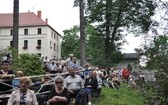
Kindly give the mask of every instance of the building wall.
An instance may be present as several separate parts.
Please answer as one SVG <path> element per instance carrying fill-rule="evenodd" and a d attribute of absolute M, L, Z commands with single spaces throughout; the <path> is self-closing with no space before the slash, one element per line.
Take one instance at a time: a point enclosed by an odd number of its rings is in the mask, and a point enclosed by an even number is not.
<path fill-rule="evenodd" d="M 122 61 L 119 63 L 119 65 L 122 69 L 125 65 L 126 66 L 126 68 L 129 63 L 132 67 L 132 71 L 134 71 L 139 72 L 140 70 L 139 66 L 138 59 L 126 59 Z"/>
<path fill-rule="evenodd" d="M 41 57 L 48 56 L 49 59 L 53 59 L 55 55 L 55 58 L 59 58 L 61 57 L 60 48 L 58 48 L 59 49 L 57 53 L 57 49 L 57 47 L 55 51 L 54 48 L 54 42 L 56 47 L 58 46 L 56 45 L 61 46 L 60 43 L 61 36 L 60 36 L 53 31 L 53 29 L 48 26 L 40 26 L 38 27 L 20 27 L 19 30 L 19 53 L 32 53 L 41 54 Z M 12 41 L 12 35 L 10 35 L 11 33 L 12 28 L 0 28 L 0 50 L 6 48 L 8 46 L 10 46 L 10 41 Z M 41 48 L 39 49 L 35 48 L 37 47 L 37 40 L 41 40 Z M 22 48 L 24 47 L 24 40 L 27 40 L 28 42 L 28 48 L 26 49 Z M 41 28 L 41 34 L 38 34 L 38 28 Z M 28 35 L 25 35 L 25 29 L 28 29 Z M 55 38 L 54 40 L 54 35 L 51 35 L 51 33 L 55 34 Z M 51 49 L 50 46 L 50 40 L 51 42 Z M 58 35 L 58 40 L 56 39 L 57 37 Z"/>

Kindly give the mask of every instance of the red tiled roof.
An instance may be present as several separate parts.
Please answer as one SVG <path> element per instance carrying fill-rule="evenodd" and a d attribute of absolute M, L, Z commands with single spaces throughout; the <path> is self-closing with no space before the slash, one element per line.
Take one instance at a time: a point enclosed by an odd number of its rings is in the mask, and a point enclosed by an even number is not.
<path fill-rule="evenodd" d="M 26 13 L 19 13 L 19 26 L 36 26 L 45 25 L 49 25 L 45 22 L 34 13 L 32 12 L 28 12 Z M 5 14 L 0 14 L 0 27 L 13 27 L 13 13 L 3 13 Z"/>

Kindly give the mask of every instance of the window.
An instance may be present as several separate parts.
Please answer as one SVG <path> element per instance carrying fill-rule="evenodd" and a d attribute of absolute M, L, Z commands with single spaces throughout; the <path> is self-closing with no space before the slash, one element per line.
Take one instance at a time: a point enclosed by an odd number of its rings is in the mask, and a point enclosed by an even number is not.
<path fill-rule="evenodd" d="M 23 49 L 27 49 L 28 47 L 28 40 L 24 40 L 24 44 Z"/>
<path fill-rule="evenodd" d="M 41 34 L 42 32 L 41 28 L 38 28 L 38 34 Z"/>
<path fill-rule="evenodd" d="M 58 51 L 58 44 L 57 46 L 57 53 Z"/>
<path fill-rule="evenodd" d="M 38 56 L 41 57 L 41 53 L 37 53 Z"/>
<path fill-rule="evenodd" d="M 50 47 L 52 50 L 52 42 L 50 40 Z"/>
<path fill-rule="evenodd" d="M 24 29 L 24 35 L 28 35 L 28 29 Z"/>
<path fill-rule="evenodd" d="M 57 42 L 58 40 L 58 34 L 57 36 Z"/>
<path fill-rule="evenodd" d="M 56 51 L 56 44 L 54 42 L 54 51 Z"/>
<path fill-rule="evenodd" d="M 37 45 L 40 45 L 41 47 L 41 40 L 37 40 Z"/>
<path fill-rule="evenodd" d="M 10 47 L 14 46 L 13 45 L 13 41 L 10 41 Z"/>
<path fill-rule="evenodd" d="M 28 40 L 24 40 L 24 46 L 27 47 L 28 47 Z"/>
<path fill-rule="evenodd" d="M 53 31 L 51 31 L 51 37 L 53 37 Z"/>
<path fill-rule="evenodd" d="M 37 40 L 37 44 L 36 48 L 39 49 L 41 49 L 41 40 Z"/>
<path fill-rule="evenodd" d="M 10 33 L 10 35 L 13 35 L 13 30 L 11 28 Z"/>
<path fill-rule="evenodd" d="M 56 39 L 56 33 L 54 33 L 54 39 Z"/>

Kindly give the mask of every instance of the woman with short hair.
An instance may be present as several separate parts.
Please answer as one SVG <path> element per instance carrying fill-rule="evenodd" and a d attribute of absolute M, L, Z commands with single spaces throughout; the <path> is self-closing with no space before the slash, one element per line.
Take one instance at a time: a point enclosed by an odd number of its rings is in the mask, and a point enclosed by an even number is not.
<path fill-rule="evenodd" d="M 55 77 L 54 83 L 54 87 L 50 92 L 48 98 L 47 104 L 50 105 L 68 105 L 69 94 L 67 88 L 66 88 L 63 86 L 64 82 L 64 78 L 63 77 L 58 75 L 58 76 Z"/>
<path fill-rule="evenodd" d="M 33 90 L 29 90 L 28 88 L 31 82 L 30 78 L 25 76 L 26 77 L 21 77 L 20 82 L 20 86 L 18 87 L 21 87 L 17 90 L 13 91 L 8 101 L 8 104 L 6 105 L 38 105 L 38 104 L 35 93 Z"/>

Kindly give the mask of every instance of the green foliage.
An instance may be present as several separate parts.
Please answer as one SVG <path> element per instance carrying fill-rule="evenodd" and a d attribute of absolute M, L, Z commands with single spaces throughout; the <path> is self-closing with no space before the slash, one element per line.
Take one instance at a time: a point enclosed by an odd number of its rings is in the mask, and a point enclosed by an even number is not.
<path fill-rule="evenodd" d="M 2 50 L 1 49 L 0 56 L 1 58 L 7 54 L 9 54 L 11 57 L 12 58 L 8 60 L 11 62 L 11 69 L 15 71 L 19 71 L 19 70 L 23 71 L 24 74 L 28 76 L 37 75 L 44 74 L 44 70 L 42 69 L 43 65 L 42 67 L 42 62 L 39 56 L 35 54 L 22 54 L 18 55 L 17 52 L 17 50 L 13 48 L 10 47 Z"/>
<path fill-rule="evenodd" d="M 86 11 L 89 22 L 93 23 L 98 22 L 99 22 L 98 27 L 101 28 L 105 27 L 107 23 L 111 29 L 112 28 L 111 32 L 112 31 L 116 31 L 113 29 L 117 28 L 118 29 L 120 27 L 126 27 L 131 28 L 132 25 L 132 29 L 136 27 L 134 26 L 137 26 L 145 31 L 148 31 L 150 24 L 151 26 L 151 22 L 152 22 L 150 17 L 154 15 L 154 11 L 156 6 L 154 4 L 151 0 L 86 0 L 88 1 Z M 106 21 L 107 15 L 110 15 L 109 20 L 110 21 Z M 133 31 L 138 31 L 137 28 Z M 123 30 L 122 28 L 121 30 Z M 105 31 L 104 29 L 103 31 Z"/>
<path fill-rule="evenodd" d="M 62 49 L 61 54 L 63 58 L 65 58 L 69 56 L 69 54 L 73 53 L 71 54 L 73 54 L 78 58 L 80 57 L 79 53 L 80 55 L 80 48 L 79 37 L 78 33 L 79 35 L 79 27 L 77 26 L 73 26 L 73 27 L 68 30 L 68 29 L 63 31 L 64 33 L 63 39 L 62 42 L 62 47 L 61 51 Z"/>
<path fill-rule="evenodd" d="M 143 81 L 139 80 L 139 82 L 136 82 L 139 87 L 139 89 L 143 96 L 147 101 L 150 105 L 158 105 L 159 102 L 161 98 L 158 94 L 157 92 L 158 90 L 157 91 L 158 87 L 158 86 L 157 82 L 151 81 L 146 83 Z"/>
<path fill-rule="evenodd" d="M 148 105 L 147 102 L 140 92 L 132 90 L 131 88 L 124 85 L 125 86 L 122 86 L 119 90 L 115 90 L 111 88 L 102 87 L 104 88 L 102 88 L 102 92 L 100 98 L 94 102 L 93 101 L 93 105 Z"/>
<path fill-rule="evenodd" d="M 20 70 L 23 71 L 24 74 L 28 76 L 37 75 L 44 74 L 44 71 L 42 67 L 42 62 L 39 56 L 35 54 L 29 54 L 23 53 L 25 54 L 20 54 L 18 58 L 19 59 L 15 59 L 12 64 L 12 69 L 16 71 Z"/>
<path fill-rule="evenodd" d="M 103 61 L 105 60 L 104 53 L 105 47 L 104 40 L 101 36 L 92 25 L 87 24 L 86 29 L 87 36 L 86 39 L 86 58 L 90 58 L 92 59 L 91 62 L 93 65 L 97 65 L 103 67 L 101 66 L 105 66 L 107 64 Z M 64 30 L 64 35 L 62 45 L 62 57 L 66 57 L 71 53 L 73 53 L 76 57 L 80 58 L 79 56 L 80 52 L 79 41 L 80 40 L 78 35 L 79 31 L 79 27 L 78 26 L 74 26 L 69 30 Z M 116 63 L 117 63 L 122 59 L 122 55 L 120 51 L 116 50 L 116 51 L 111 52 L 111 59 L 114 59 L 110 61 L 110 66 L 111 66 Z"/>
<path fill-rule="evenodd" d="M 104 54 L 105 48 L 105 38 L 100 34 L 99 33 L 92 25 L 88 25 L 86 26 L 87 38 L 87 48 L 86 46 L 87 51 L 87 55 L 90 55 L 92 59 L 91 63 L 94 65 L 96 65 L 102 67 L 109 66 L 113 66 L 113 64 L 119 63 L 119 60 L 120 62 L 123 58 L 123 57 L 120 51 L 118 49 L 117 51 L 117 46 L 114 47 L 116 47 L 115 50 L 111 51 L 110 54 L 111 55 L 110 58 L 109 65 L 106 64 L 105 59 L 105 52 Z"/>
<path fill-rule="evenodd" d="M 112 64 L 115 60 L 114 56 L 117 56 L 114 54 L 118 54 L 121 55 L 121 54 L 117 52 L 120 52 L 121 47 L 125 41 L 124 37 L 127 35 L 124 31 L 136 33 L 148 32 L 149 28 L 150 27 L 152 22 L 151 18 L 154 14 L 155 6 L 153 2 L 148 0 L 87 0 L 86 10 L 87 20 L 89 24 L 93 24 L 94 28 L 96 34 L 93 34 L 94 38 L 95 36 L 102 39 L 100 42 L 98 38 L 98 40 L 99 46 L 103 47 L 103 52 L 101 56 L 102 57 L 104 58 L 105 66 L 108 66 Z"/>
<path fill-rule="evenodd" d="M 167 66 L 168 62 L 168 36 L 167 36 L 163 35 L 165 36 L 160 36 L 157 38 L 155 38 L 154 42 L 154 46 L 152 46 L 152 47 L 148 49 L 147 54 L 147 55 L 149 59 L 149 61 L 147 63 L 148 68 L 154 71 L 155 72 L 155 76 L 160 86 L 158 94 L 162 97 L 161 104 L 164 105 L 168 104 L 168 75 L 167 77 L 168 73 L 168 64 Z"/>

